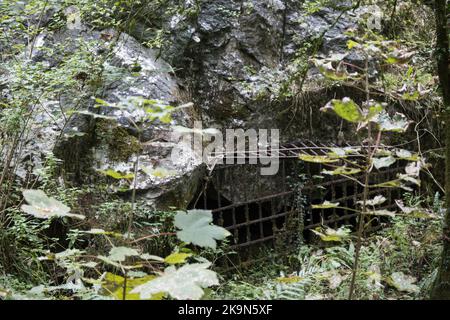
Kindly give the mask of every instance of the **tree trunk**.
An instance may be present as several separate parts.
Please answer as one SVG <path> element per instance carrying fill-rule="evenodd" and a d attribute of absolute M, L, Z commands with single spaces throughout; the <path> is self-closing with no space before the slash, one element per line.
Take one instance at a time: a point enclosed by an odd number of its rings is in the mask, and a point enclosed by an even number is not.
<path fill-rule="evenodd" d="M 450 88 L 449 53 L 449 41 L 447 21 L 447 0 L 435 0 L 436 34 L 437 38 L 436 51 L 436 55 L 438 68 L 438 72 L 444 105 L 445 135 L 445 143 L 446 147 L 445 151 L 446 161 L 445 179 L 446 177 L 445 188 L 446 192 L 445 196 L 446 200 L 445 204 L 446 210 L 444 221 L 443 236 L 443 250 L 440 264 L 436 280 L 432 289 L 431 295 L 431 299 L 450 299 Z"/>

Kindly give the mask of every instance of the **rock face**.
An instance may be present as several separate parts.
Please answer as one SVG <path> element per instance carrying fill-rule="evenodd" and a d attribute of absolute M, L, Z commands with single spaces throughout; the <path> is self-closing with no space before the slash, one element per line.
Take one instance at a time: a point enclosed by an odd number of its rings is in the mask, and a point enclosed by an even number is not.
<path fill-rule="evenodd" d="M 140 196 L 159 208 L 186 207 L 199 187 L 204 173 L 204 167 L 188 146 L 171 134 L 171 125 L 192 126 L 193 120 L 202 120 L 204 127 L 281 129 L 281 140 L 285 142 L 313 136 L 326 140 L 335 138 L 342 125 L 333 117 L 321 116 L 318 111 L 331 97 L 345 94 L 345 89 L 315 91 L 308 88 L 309 82 L 299 78 L 299 64 L 310 68 L 307 55 L 298 55 L 315 39 L 320 38 L 319 51 L 325 54 L 343 52 L 346 45 L 345 30 L 354 26 L 356 14 L 350 11 L 341 15 L 342 10 L 325 9 L 306 15 L 301 0 L 214 0 L 188 1 L 183 5 L 188 9 L 196 8 L 196 14 L 188 18 L 175 14 L 162 22 L 170 34 L 169 44 L 158 52 L 145 47 L 136 39 L 126 34 L 117 34 L 114 30 L 89 31 L 81 25 L 75 25 L 66 30 L 38 35 L 29 64 L 41 63 L 49 69 L 60 64 L 63 58 L 76 52 L 80 46 L 85 46 L 100 63 L 99 84 L 93 80 L 89 70 L 81 70 L 75 75 L 82 84 L 80 98 L 74 102 L 75 92 L 62 92 L 58 100 L 48 99 L 42 103 L 46 112 L 37 112 L 34 125 L 24 147 L 26 160 L 31 168 L 38 168 L 46 154 L 52 151 L 65 162 L 65 170 L 77 180 L 87 169 L 120 171 L 125 174 L 134 172 L 134 165 L 139 164 L 137 186 Z M 168 104 L 177 105 L 193 101 L 196 106 L 176 112 L 170 124 L 149 120 L 139 104 L 124 102 L 121 108 L 95 107 L 93 96 L 115 104 L 129 97 L 139 97 L 156 100 L 162 105 Z M 179 158 L 170 157 L 174 145 L 185 151 Z M 303 95 L 295 94 L 299 83 L 303 83 Z M 338 7 L 349 6 L 350 1 L 336 1 Z M 134 124 L 142 125 L 143 131 L 138 135 Z M 156 170 L 168 172 L 168 175 L 152 174 Z M 319 133 L 316 126 L 319 121 L 322 125 Z M 136 27 L 145 30 L 146 26 L 141 24 Z M 25 168 L 20 174 L 24 179 L 26 172 Z M 68 111 L 77 110 L 68 117 Z M 312 68 L 308 74 L 315 75 Z M 127 182 L 121 185 L 130 188 Z"/>
<path fill-rule="evenodd" d="M 312 14 L 306 14 L 303 5 L 300 1 L 283 0 L 253 0 L 249 1 L 227 0 L 201 1 L 196 21 L 178 20 L 171 25 L 173 35 L 184 33 L 184 39 L 182 47 L 177 36 L 173 36 L 173 46 L 162 53 L 179 71 L 179 76 L 183 79 L 181 83 L 194 93 L 194 100 L 202 112 L 204 122 L 220 127 L 277 128 L 284 130 L 282 140 L 287 141 L 304 137 L 316 136 L 319 132 L 312 130 L 314 123 L 320 121 L 316 111 L 333 96 L 334 92 L 308 90 L 308 83 L 304 83 L 303 94 L 297 96 L 293 90 L 287 90 L 282 86 L 289 86 L 291 82 L 301 82 L 301 78 L 296 80 L 297 64 L 302 63 L 310 67 L 308 54 L 300 57 L 298 53 L 317 38 L 322 38 L 319 45 L 319 54 L 339 53 L 345 51 L 347 38 L 341 34 L 350 27 L 355 27 L 356 14 L 350 10 L 342 15 L 342 9 L 351 5 L 351 1 L 337 1 L 336 9 L 322 9 Z M 330 133 L 324 139 L 336 136 L 335 128 L 339 125 L 330 116 Z M 175 57 L 173 47 L 181 49 Z M 186 29 L 190 36 L 188 40 Z"/>
<path fill-rule="evenodd" d="M 181 100 L 177 97 L 178 87 L 172 68 L 163 59 L 157 59 L 154 51 L 144 47 L 133 38 L 125 34 L 118 34 L 111 30 L 101 32 L 81 30 L 67 30 L 40 35 L 37 39 L 29 65 L 42 65 L 48 70 L 60 65 L 64 56 L 75 53 L 83 44 L 94 58 L 101 62 L 100 81 L 99 85 L 86 83 L 92 80 L 88 70 L 80 72 L 79 76 L 86 86 L 92 86 L 87 91 L 80 90 L 78 102 L 73 101 L 74 92 L 61 92 L 59 100 L 43 101 L 42 109 L 46 112 L 35 112 L 30 133 L 25 142 L 22 163 L 17 173 L 22 179 L 26 178 L 29 170 L 35 170 L 41 167 L 46 156 L 51 152 L 64 162 L 65 172 L 75 180 L 80 179 L 83 173 L 112 170 L 124 174 L 134 173 L 134 166 L 138 160 L 139 166 L 136 188 L 155 207 L 166 210 L 168 206 L 186 207 L 197 188 L 203 174 L 203 167 L 190 151 L 189 146 L 181 146 L 184 151 L 182 159 L 172 159 L 171 150 L 176 144 L 180 149 L 180 140 L 172 133 L 171 126 L 176 125 L 190 126 L 191 118 L 189 108 L 174 112 L 171 123 L 163 123 L 157 119 L 151 120 L 138 102 L 133 103 L 126 99 L 137 97 L 154 101 L 155 106 L 178 105 Z M 122 103 L 120 108 L 110 107 L 96 107 L 93 97 L 101 98 L 109 103 Z M 118 185 L 125 189 L 134 187 L 129 182 L 121 181 Z M 48 54 L 49 48 L 54 52 L 58 50 L 58 54 Z M 135 125 L 141 128 L 142 132 L 138 135 Z M 153 175 L 153 171 L 159 172 Z"/>

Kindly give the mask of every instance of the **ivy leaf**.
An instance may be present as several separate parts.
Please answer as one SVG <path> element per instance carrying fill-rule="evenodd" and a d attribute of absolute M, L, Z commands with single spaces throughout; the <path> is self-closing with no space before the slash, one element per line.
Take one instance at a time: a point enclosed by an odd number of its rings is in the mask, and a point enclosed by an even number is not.
<path fill-rule="evenodd" d="M 402 272 L 394 272 L 396 273 L 392 273 L 388 280 L 388 283 L 395 287 L 397 290 L 410 293 L 415 293 L 419 292 L 419 287 L 413 283 L 417 282 L 416 281 L 416 278 L 406 275 Z"/>
<path fill-rule="evenodd" d="M 329 109 L 333 109 L 335 113 L 342 118 L 350 122 L 357 123 L 363 121 L 364 117 L 359 107 L 354 101 L 347 97 L 341 100 L 335 99 L 331 100 L 325 107 L 320 110 L 325 111 Z"/>
<path fill-rule="evenodd" d="M 139 256 L 140 254 L 134 249 L 126 247 L 120 246 L 122 247 L 115 247 L 110 250 L 108 258 L 113 261 L 117 262 L 121 262 L 125 261 L 126 257 L 131 256 Z"/>
<path fill-rule="evenodd" d="M 164 259 L 165 262 L 169 264 L 182 264 L 186 262 L 186 259 L 192 256 L 192 254 L 184 253 L 172 253 Z"/>
<path fill-rule="evenodd" d="M 316 156 L 304 154 L 300 154 L 299 157 L 299 159 L 306 162 L 319 163 L 334 163 L 340 161 L 337 159 L 333 159 L 328 156 Z"/>
<path fill-rule="evenodd" d="M 207 269 L 210 265 L 210 263 L 199 263 L 195 264 L 187 264 L 178 269 L 173 266 L 167 267 L 163 275 L 144 284 L 138 286 L 131 291 L 131 293 L 138 293 L 142 299 L 146 299 L 157 293 L 162 292 L 168 293 L 173 298 L 181 300 L 199 300 L 204 294 L 203 288 L 205 288 L 219 284 L 217 274 L 213 271 Z"/>
<path fill-rule="evenodd" d="M 84 220 L 85 216 L 76 214 L 70 214 L 70 208 L 59 201 L 53 198 L 49 197 L 41 190 L 24 190 L 23 195 L 25 199 L 29 205 L 22 205 L 21 208 L 24 212 L 38 218 L 45 219 L 49 219 L 55 217 L 71 217 Z"/>
<path fill-rule="evenodd" d="M 385 167 L 389 167 L 396 162 L 396 159 L 394 157 L 390 156 L 386 157 L 380 158 L 374 158 L 372 159 L 374 167 L 377 169 L 383 168 Z"/>
<path fill-rule="evenodd" d="M 324 203 L 317 205 L 312 205 L 312 208 L 315 209 L 327 209 L 339 207 L 340 203 L 334 203 L 327 201 L 324 202 Z"/>
<path fill-rule="evenodd" d="M 180 211 L 176 214 L 174 221 L 174 226 L 182 230 L 177 232 L 177 237 L 182 241 L 203 247 L 216 248 L 216 240 L 222 240 L 231 235 L 226 229 L 211 224 L 213 220 L 212 214 L 210 210 L 189 210 L 187 213 Z"/>

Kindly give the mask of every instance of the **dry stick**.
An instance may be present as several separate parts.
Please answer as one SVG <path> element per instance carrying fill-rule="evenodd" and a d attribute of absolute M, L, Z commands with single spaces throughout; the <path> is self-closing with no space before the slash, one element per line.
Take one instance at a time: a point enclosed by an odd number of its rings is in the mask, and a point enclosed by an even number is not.
<path fill-rule="evenodd" d="M 39 28 L 41 27 L 42 20 L 48 5 L 49 0 L 46 0 L 46 1 L 42 10 L 40 14 L 39 20 L 37 26 L 37 32 L 39 32 Z M 30 48 L 29 57 L 29 59 L 31 59 L 33 55 L 33 53 L 37 38 L 38 34 L 34 35 Z"/>
<path fill-rule="evenodd" d="M 128 232 L 128 238 L 131 239 L 131 231 L 135 212 L 136 204 L 136 198 L 137 178 L 139 168 L 140 152 L 141 151 L 139 151 L 136 157 L 136 159 L 134 169 L 134 177 L 132 195 L 132 207 L 128 224 L 128 229 L 127 234 Z M 138 141 L 140 141 L 141 135 L 140 131 L 139 130 L 138 137 Z"/>
<path fill-rule="evenodd" d="M 369 155 L 367 162 L 368 167 L 365 176 L 364 189 L 362 207 L 362 211 L 359 215 L 357 235 L 357 243 L 355 249 L 355 256 L 352 277 L 349 292 L 349 300 L 352 300 L 355 287 L 356 278 L 358 270 L 359 264 L 359 260 L 362 243 L 362 239 L 364 230 L 364 216 L 367 211 L 367 204 L 369 189 L 369 183 L 370 173 L 372 169 L 372 159 L 377 150 L 381 140 L 381 129 L 378 133 L 378 135 L 375 147 Z"/>
<path fill-rule="evenodd" d="M 145 240 L 161 236 L 172 236 L 177 234 L 173 232 L 167 232 L 165 233 L 161 233 L 149 235 L 142 237 L 132 241 L 131 243 L 136 243 Z"/>
<path fill-rule="evenodd" d="M 372 159 L 377 150 L 381 140 L 381 130 L 379 130 L 375 146 L 371 152 L 369 151 L 367 162 L 367 169 L 365 173 L 364 189 L 363 196 L 362 211 L 363 213 L 359 215 L 358 223 L 357 238 L 357 243 L 355 249 L 355 255 L 353 268 L 352 277 L 349 290 L 349 295 L 348 299 L 352 300 L 354 292 L 357 273 L 358 273 L 359 262 L 360 252 L 362 244 L 362 240 L 364 228 L 364 221 L 365 215 L 364 215 L 367 211 L 367 204 L 369 188 L 369 183 L 370 173 L 372 169 Z M 366 54 L 365 67 L 365 79 L 366 99 L 366 103 L 368 107 L 370 100 L 369 73 L 369 59 L 368 54 Z M 369 141 L 372 142 L 372 135 L 371 126 L 369 122 L 368 129 L 368 133 Z"/>

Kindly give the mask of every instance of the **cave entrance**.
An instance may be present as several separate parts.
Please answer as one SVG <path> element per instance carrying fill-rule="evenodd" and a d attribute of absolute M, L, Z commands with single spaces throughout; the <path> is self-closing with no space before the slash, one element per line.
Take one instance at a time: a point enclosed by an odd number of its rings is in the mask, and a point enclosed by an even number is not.
<path fill-rule="evenodd" d="M 295 243 L 312 240 L 313 233 L 309 230 L 322 226 L 328 226 L 334 228 L 344 225 L 354 228 L 356 224 L 356 215 L 353 211 L 336 208 L 313 210 L 311 205 L 324 203 L 324 201 L 339 202 L 342 207 L 353 208 L 362 197 L 363 188 L 357 181 L 339 176 L 327 176 L 321 175 L 323 167 L 320 163 L 308 163 L 299 160 L 299 154 L 316 155 L 325 155 L 330 152 L 330 148 L 340 148 L 334 144 L 315 143 L 310 140 L 282 145 L 277 151 L 279 158 L 279 172 L 272 176 L 260 176 L 260 166 L 248 163 L 216 166 L 208 177 L 189 206 L 189 209 L 205 209 L 213 211 L 214 223 L 227 229 L 233 236 L 231 240 L 231 248 L 239 253 L 239 263 L 250 260 L 253 250 L 262 245 L 277 246 L 282 249 L 287 249 Z M 375 171 L 371 175 L 371 183 L 374 184 L 395 179 L 396 175 L 404 169 L 405 163 L 398 161 L 393 168 Z M 368 196 L 382 195 L 389 199 L 381 209 L 388 209 L 397 205 L 393 201 L 399 197 L 399 189 L 387 188 L 373 188 Z M 376 217 L 370 221 L 370 229 L 375 230 L 381 226 L 382 218 Z M 353 176 L 362 182 L 363 176 Z"/>

